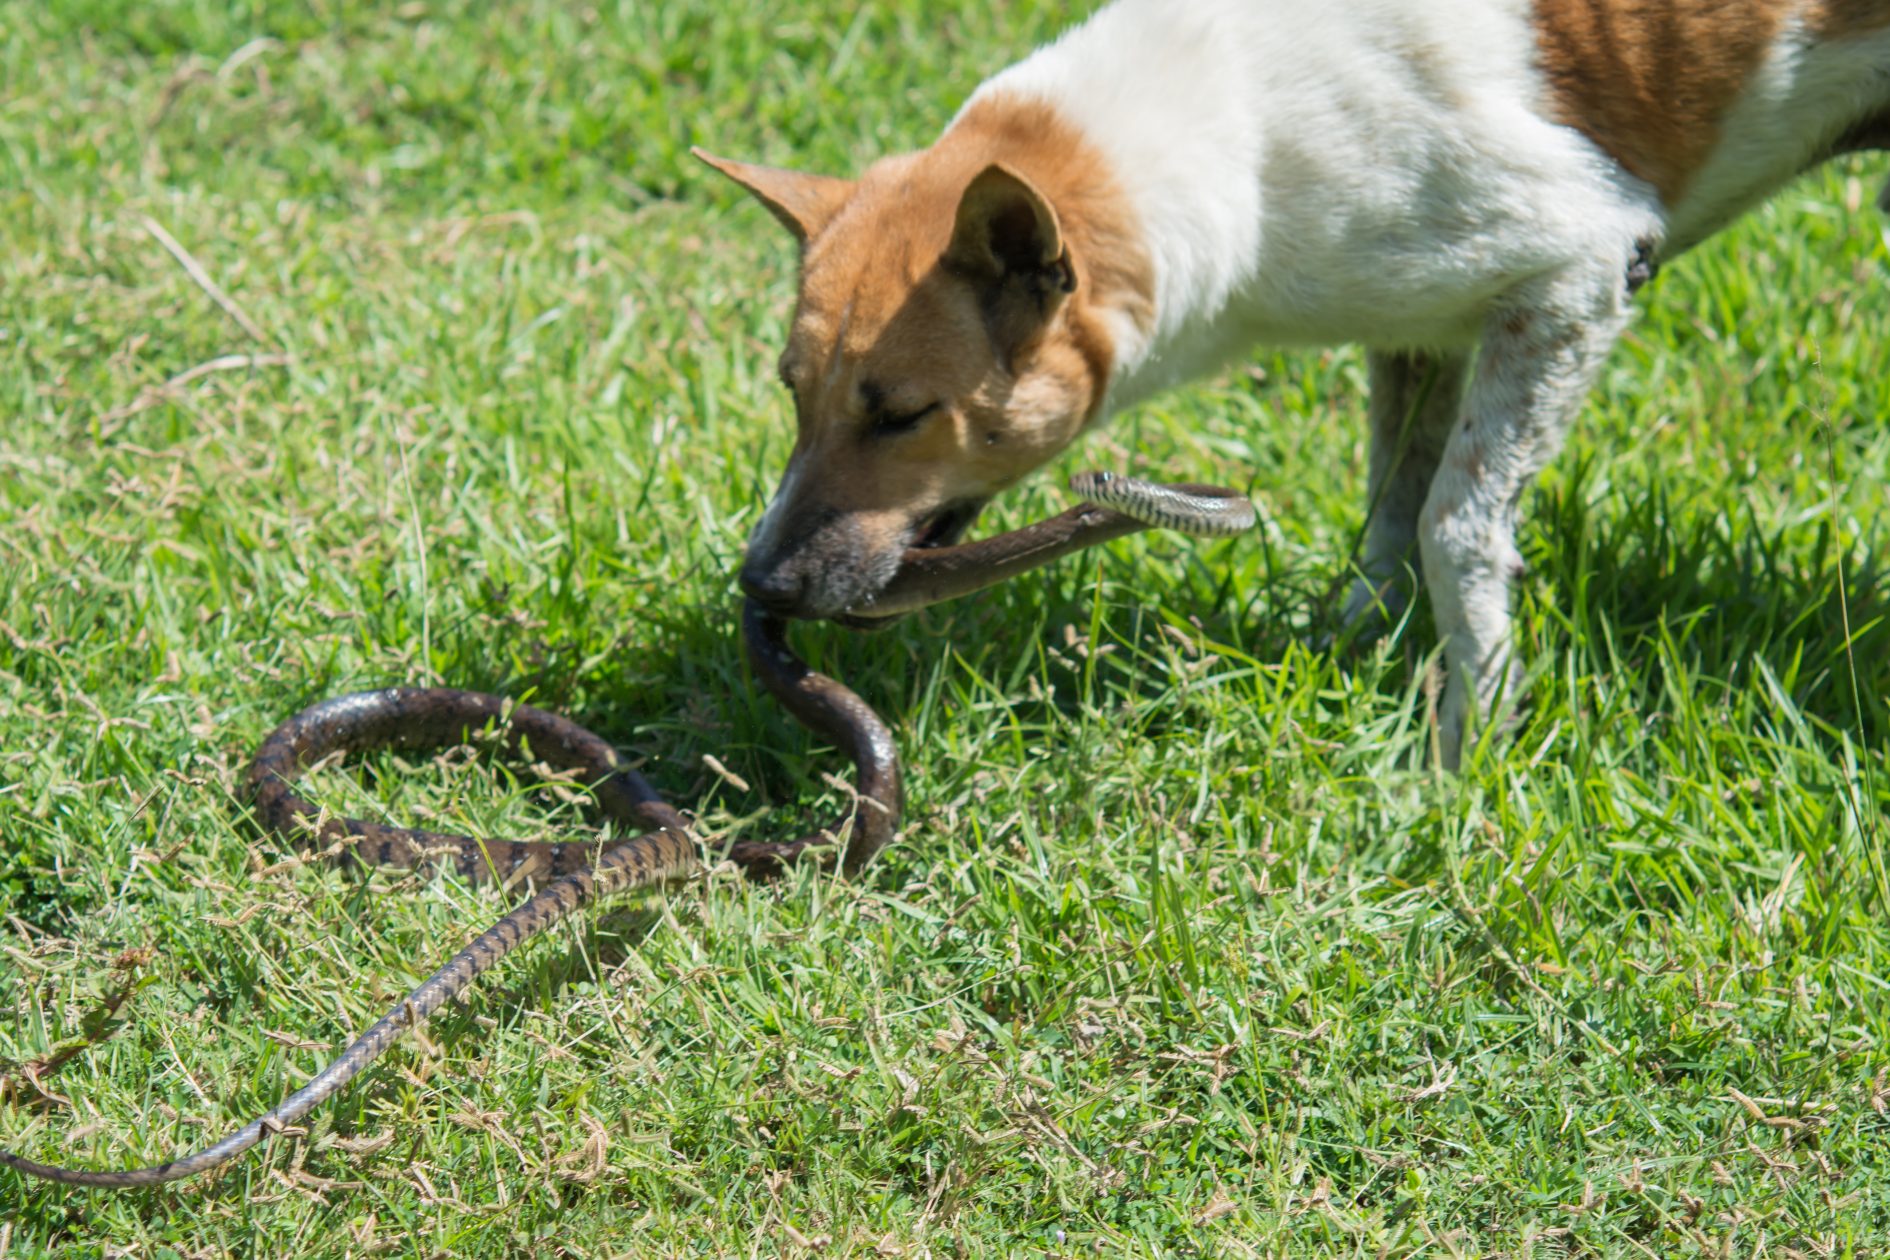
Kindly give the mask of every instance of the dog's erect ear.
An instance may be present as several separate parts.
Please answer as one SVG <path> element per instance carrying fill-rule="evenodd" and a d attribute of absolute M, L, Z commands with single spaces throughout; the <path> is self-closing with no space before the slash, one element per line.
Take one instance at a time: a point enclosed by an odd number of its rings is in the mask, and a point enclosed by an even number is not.
<path fill-rule="evenodd" d="M 691 148 L 692 155 L 729 178 L 749 192 L 804 245 L 828 223 L 853 192 L 854 184 L 847 180 L 731 161 L 714 156 L 699 148 Z"/>
<path fill-rule="evenodd" d="M 946 266 L 984 289 L 994 334 L 1008 353 L 1047 323 L 1050 316 L 1076 286 L 1075 272 L 1055 209 L 1023 176 L 994 163 L 970 181 L 957 209 L 952 240 L 943 258 Z"/>
<path fill-rule="evenodd" d="M 1061 230 L 1054 208 L 1027 180 L 999 164 L 989 165 L 969 183 L 957 210 L 953 236 L 946 258 L 949 265 L 971 275 L 988 279 L 1015 278 L 1057 270 L 1065 252 Z"/>

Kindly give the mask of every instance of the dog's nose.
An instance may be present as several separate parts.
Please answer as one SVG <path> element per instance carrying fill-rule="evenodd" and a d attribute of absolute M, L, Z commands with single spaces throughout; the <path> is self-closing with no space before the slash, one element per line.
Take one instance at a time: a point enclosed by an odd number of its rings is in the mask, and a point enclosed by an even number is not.
<path fill-rule="evenodd" d="M 779 569 L 765 571 L 747 563 L 740 571 L 739 583 L 745 594 L 770 611 L 779 614 L 790 614 L 800 606 L 805 585 L 800 577 L 784 573 Z"/>

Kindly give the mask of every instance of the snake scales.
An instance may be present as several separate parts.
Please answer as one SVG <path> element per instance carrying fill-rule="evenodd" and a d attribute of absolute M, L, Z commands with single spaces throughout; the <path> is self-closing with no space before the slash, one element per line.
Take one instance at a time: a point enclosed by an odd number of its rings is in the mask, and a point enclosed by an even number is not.
<path fill-rule="evenodd" d="M 606 741 L 561 716 L 482 693 L 450 689 L 397 687 L 348 695 L 316 703 L 282 724 L 263 742 L 243 785 L 260 823 L 305 848 L 340 847 L 365 864 L 409 867 L 443 861 L 473 879 L 551 881 L 467 945 L 279 1106 L 213 1144 L 175 1160 L 142 1168 L 97 1171 L 53 1166 L 0 1151 L 0 1166 L 69 1185 L 127 1188 L 159 1184 L 212 1170 L 296 1122 L 346 1085 L 391 1045 L 527 940 L 604 897 L 653 886 L 700 868 L 701 858 L 686 821 Z M 501 733 L 509 749 L 583 776 L 600 813 L 641 834 L 600 844 L 517 842 L 431 832 L 326 815 L 295 791 L 295 781 L 308 767 L 338 753 L 381 747 L 421 748 L 454 745 L 487 728 Z M 1244 496 L 1214 487 L 1159 485 L 1090 472 L 1071 482 L 1086 502 L 1031 526 L 960 546 L 909 551 L 900 572 L 872 604 L 846 619 L 859 626 L 985 587 L 1085 547 L 1155 526 L 1220 537 L 1251 526 L 1254 514 Z M 786 644 L 784 624 L 751 601 L 743 607 L 743 632 L 749 663 L 765 687 L 804 724 L 841 747 L 856 766 L 854 804 L 831 829 L 790 842 L 736 842 L 725 856 L 761 878 L 808 854 L 831 855 L 834 841 L 845 838 L 840 868 L 852 875 L 896 833 L 902 806 L 900 770 L 891 731 L 868 704 L 840 682 L 807 668 Z"/>

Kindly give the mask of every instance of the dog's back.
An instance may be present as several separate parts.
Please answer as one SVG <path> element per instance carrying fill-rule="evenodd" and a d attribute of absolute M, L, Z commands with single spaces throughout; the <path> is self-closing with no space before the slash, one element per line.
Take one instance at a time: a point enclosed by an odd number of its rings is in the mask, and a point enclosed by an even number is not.
<path fill-rule="evenodd" d="M 1047 99 L 1104 150 L 1147 224 L 1158 284 L 1156 342 L 1177 342 L 1121 387 L 1119 406 L 1255 344 L 1362 342 L 1388 346 L 1467 344 L 1478 336 L 1486 303 L 1512 283 L 1590 249 L 1590 241 L 1650 239 L 1659 258 L 1687 249 L 1798 172 L 1843 149 L 1890 144 L 1890 0 L 1670 0 L 1319 0 L 1125 0 L 986 83 L 968 108 L 1021 99 Z"/>

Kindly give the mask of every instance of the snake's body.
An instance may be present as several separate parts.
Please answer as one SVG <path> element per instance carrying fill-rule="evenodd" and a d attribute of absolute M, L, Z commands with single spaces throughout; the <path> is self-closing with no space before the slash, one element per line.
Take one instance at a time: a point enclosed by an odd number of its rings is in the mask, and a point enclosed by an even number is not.
<path fill-rule="evenodd" d="M 343 849 L 365 864 L 407 867 L 436 863 L 452 865 L 470 879 L 551 881 L 466 946 L 280 1105 L 214 1144 L 174 1161 L 136 1169 L 97 1171 L 57 1167 L 0 1151 L 0 1166 L 66 1184 L 122 1188 L 155 1185 L 214 1169 L 297 1121 L 343 1087 L 403 1035 L 526 941 L 603 898 L 654 886 L 697 870 L 702 860 L 685 818 L 598 736 L 556 714 L 480 692 L 401 687 L 347 695 L 315 704 L 280 725 L 261 745 L 244 783 L 259 822 L 304 848 Z M 457 744 L 486 729 L 501 733 L 508 747 L 583 778 L 600 813 L 640 834 L 609 841 L 548 843 L 482 839 L 327 816 L 295 791 L 295 780 L 309 767 L 332 756 L 379 747 L 423 748 Z M 1093 492 L 1111 505 L 1087 504 L 1035 525 L 958 547 L 910 551 L 899 575 L 861 619 L 881 618 L 973 591 L 1073 551 L 1154 525 L 1219 536 L 1253 515 L 1244 498 L 1210 487 L 1173 487 L 1087 473 L 1078 493 Z M 790 842 L 737 842 L 725 855 L 755 876 L 772 874 L 811 851 L 829 854 L 843 838 L 842 869 L 853 874 L 896 833 L 902 805 L 900 772 L 892 733 L 869 705 L 844 685 L 805 666 L 786 643 L 784 624 L 749 601 L 742 617 L 748 659 L 758 678 L 801 722 L 842 747 L 856 765 L 855 804 L 833 829 Z"/>

